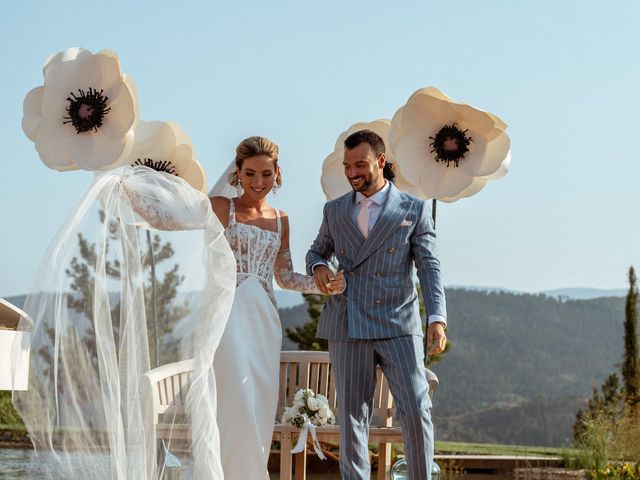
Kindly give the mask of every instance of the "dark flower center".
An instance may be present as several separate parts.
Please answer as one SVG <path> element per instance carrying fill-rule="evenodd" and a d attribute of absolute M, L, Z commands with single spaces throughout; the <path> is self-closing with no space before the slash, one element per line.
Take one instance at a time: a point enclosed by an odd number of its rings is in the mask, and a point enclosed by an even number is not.
<path fill-rule="evenodd" d="M 469 150 L 468 145 L 474 140 L 466 135 L 467 130 L 461 131 L 455 123 L 443 126 L 438 132 L 435 137 L 428 137 L 433 141 L 429 144 L 432 148 L 431 153 L 436 153 L 435 158 L 436 162 L 447 162 L 447 168 L 452 161 L 458 168 L 459 161 L 465 157 L 465 155 Z"/>
<path fill-rule="evenodd" d="M 63 117 L 63 124 L 71 123 L 79 134 L 92 130 L 96 131 L 102 126 L 104 116 L 111 110 L 107 105 L 108 97 L 103 95 L 103 90 L 98 91 L 90 87 L 86 93 L 83 89 L 78 89 L 78 95 L 71 92 L 67 100 L 69 104 L 66 108 L 68 115 Z"/>
<path fill-rule="evenodd" d="M 170 161 L 154 161 L 153 159 L 147 158 L 142 159 L 138 158 L 132 165 L 133 166 L 139 165 L 148 167 L 154 170 L 161 172 L 166 172 L 173 175 L 178 176 L 178 175 L 174 166 Z"/>

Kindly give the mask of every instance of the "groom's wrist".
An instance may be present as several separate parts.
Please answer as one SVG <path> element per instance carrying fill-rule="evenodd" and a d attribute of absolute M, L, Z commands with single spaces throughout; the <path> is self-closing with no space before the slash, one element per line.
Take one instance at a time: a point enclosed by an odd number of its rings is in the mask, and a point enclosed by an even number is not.
<path fill-rule="evenodd" d="M 328 266 L 327 264 L 322 262 L 319 262 L 314 264 L 311 267 L 311 272 L 314 273 L 316 268 L 316 267 L 321 266 L 329 267 Z"/>
<path fill-rule="evenodd" d="M 428 316 L 428 324 L 430 325 L 433 323 L 441 323 L 446 330 L 447 324 L 446 319 L 444 316 L 437 314 L 433 314 Z"/>

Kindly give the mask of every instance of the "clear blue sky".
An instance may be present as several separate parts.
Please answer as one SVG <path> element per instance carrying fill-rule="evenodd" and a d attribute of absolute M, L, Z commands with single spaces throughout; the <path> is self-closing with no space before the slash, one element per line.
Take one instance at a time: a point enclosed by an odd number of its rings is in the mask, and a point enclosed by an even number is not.
<path fill-rule="evenodd" d="M 574 286 L 625 288 L 628 265 L 640 266 L 639 178 L 640 42 L 640 2 L 488 0 L 368 2 L 233 1 L 47 2 L 27 0 L 3 0 L 0 9 L 0 43 L 4 52 L 0 82 L 0 143 L 4 148 L 0 172 L 1 260 L 0 296 L 27 293 L 50 240 L 93 179 L 88 172 L 57 173 L 44 167 L 20 126 L 24 94 L 42 82 L 42 64 L 51 53 L 79 45 L 95 52 L 107 47 L 119 54 L 124 72 L 133 76 L 138 87 L 142 120 L 176 120 L 190 133 L 211 185 L 231 159 L 237 142 L 250 135 L 264 135 L 279 143 L 285 184 L 273 204 L 289 212 L 292 224 L 292 250 L 298 270 L 319 225 L 324 198 L 319 183 L 322 160 L 331 152 L 338 134 L 355 122 L 390 117 L 416 89 L 433 84 L 453 98 L 491 111 L 509 123 L 513 160 L 511 172 L 473 197 L 439 207 L 437 229 L 446 285 L 496 286 L 528 291 Z"/>

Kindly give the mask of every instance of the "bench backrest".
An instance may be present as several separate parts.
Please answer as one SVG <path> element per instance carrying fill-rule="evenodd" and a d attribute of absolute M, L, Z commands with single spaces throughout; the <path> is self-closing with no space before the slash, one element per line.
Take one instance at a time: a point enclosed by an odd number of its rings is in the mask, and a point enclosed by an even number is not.
<path fill-rule="evenodd" d="M 191 377 L 194 363 L 191 359 L 160 366 L 150 371 L 145 374 L 152 392 L 153 404 L 154 424 L 159 424 L 159 415 L 168 414 L 181 414 L 185 413 L 186 398 L 191 381 Z"/>
<path fill-rule="evenodd" d="M 333 374 L 328 352 L 296 351 L 282 351 L 280 359 L 280 370 L 279 397 L 277 411 L 277 419 L 281 417 L 286 407 L 291 405 L 296 391 L 301 388 L 310 388 L 317 394 L 322 394 L 328 398 L 330 407 L 339 420 L 339 414 L 336 393 L 335 378 Z M 392 419 L 394 412 L 394 404 L 388 383 L 380 368 L 377 368 L 377 381 L 373 404 L 373 413 L 372 426 L 391 426 Z"/>
<path fill-rule="evenodd" d="M 336 387 L 328 352 L 300 351 L 282 351 L 280 357 L 279 396 L 277 410 L 277 420 L 281 417 L 286 407 L 291 405 L 296 391 L 301 388 L 310 388 L 317 394 L 325 395 L 329 401 L 329 406 L 340 421 L 336 393 Z M 193 360 L 185 360 L 156 368 L 145 374 L 152 390 L 153 402 L 154 423 L 158 425 L 160 414 L 185 414 L 185 404 L 187 392 L 190 384 Z M 391 426 L 395 408 L 387 380 L 378 366 L 376 387 L 374 397 L 372 426 Z M 437 377 L 427 369 L 427 375 L 431 388 L 430 395 L 437 385 Z"/>

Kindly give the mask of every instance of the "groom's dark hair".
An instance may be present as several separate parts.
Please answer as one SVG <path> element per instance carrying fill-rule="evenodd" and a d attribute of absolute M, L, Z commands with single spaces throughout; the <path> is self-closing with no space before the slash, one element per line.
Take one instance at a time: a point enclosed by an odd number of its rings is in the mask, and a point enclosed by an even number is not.
<path fill-rule="evenodd" d="M 367 143 L 372 149 L 377 157 L 381 154 L 386 153 L 386 149 L 383 138 L 373 131 L 364 129 L 364 130 L 356 131 L 347 137 L 344 142 L 345 149 L 350 150 L 357 147 L 363 143 Z M 384 178 L 392 182 L 395 177 L 393 170 L 392 163 L 387 162 L 384 167 L 383 174 Z"/>

